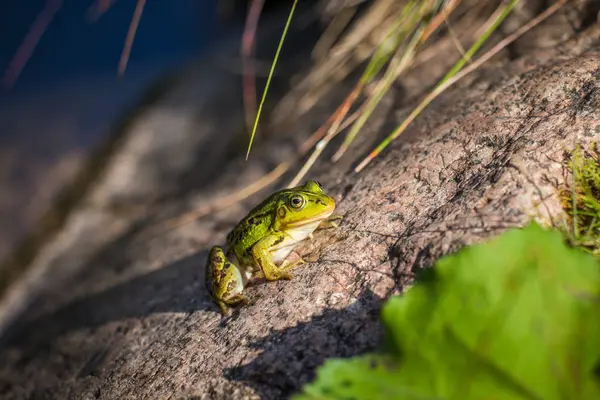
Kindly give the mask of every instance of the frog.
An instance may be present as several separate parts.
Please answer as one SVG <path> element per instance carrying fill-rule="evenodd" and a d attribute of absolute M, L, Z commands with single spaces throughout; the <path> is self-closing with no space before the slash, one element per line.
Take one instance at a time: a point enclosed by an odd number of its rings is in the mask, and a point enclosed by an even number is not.
<path fill-rule="evenodd" d="M 264 277 L 266 281 L 290 280 L 294 277 L 289 271 L 298 265 L 306 263 L 301 257 L 290 263 L 287 258 L 301 241 L 312 238 L 313 233 L 318 229 L 330 226 L 337 227 L 337 220 L 341 219 L 341 215 L 333 215 L 336 205 L 334 199 L 326 194 L 318 181 L 308 180 L 302 185 L 277 191 L 251 210 L 228 234 L 226 250 L 219 246 L 215 246 L 209 251 L 206 266 L 206 286 L 213 300 L 219 307 L 222 315 L 230 315 L 232 306 L 249 303 L 243 292 L 249 281 L 255 277 Z"/>

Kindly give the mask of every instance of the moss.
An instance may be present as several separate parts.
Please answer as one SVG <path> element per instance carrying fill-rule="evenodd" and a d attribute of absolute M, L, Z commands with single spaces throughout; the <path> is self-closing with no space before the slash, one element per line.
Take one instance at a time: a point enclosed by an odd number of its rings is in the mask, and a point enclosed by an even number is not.
<path fill-rule="evenodd" d="M 577 146 L 573 153 L 566 153 L 564 164 L 566 175 L 565 183 L 560 189 L 559 195 L 562 207 L 565 211 L 566 217 L 563 229 L 572 244 L 592 253 L 597 257 L 600 257 L 600 152 L 596 143 L 585 149 Z"/>

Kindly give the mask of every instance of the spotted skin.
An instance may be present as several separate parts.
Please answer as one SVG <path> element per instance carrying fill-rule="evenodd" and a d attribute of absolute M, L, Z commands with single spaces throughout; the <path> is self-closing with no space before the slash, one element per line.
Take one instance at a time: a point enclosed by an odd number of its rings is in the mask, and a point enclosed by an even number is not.
<path fill-rule="evenodd" d="M 220 307 L 222 314 L 228 315 L 230 306 L 246 301 L 242 293 L 249 279 L 255 276 L 264 276 L 266 280 L 271 281 L 293 279 L 289 270 L 304 262 L 302 258 L 289 264 L 285 259 L 299 242 L 312 235 L 322 222 L 326 222 L 335 208 L 335 201 L 323 192 L 319 183 L 315 181 L 308 181 L 303 185 L 289 189 L 285 189 L 274 193 L 249 212 L 227 236 L 227 253 L 221 248 L 215 245 L 209 254 L 207 262 L 206 284 L 215 303 Z"/>
<path fill-rule="evenodd" d="M 243 277 L 237 267 L 227 259 L 221 247 L 215 246 L 211 250 L 208 256 L 206 272 L 206 284 L 211 296 L 220 309 L 223 315 L 230 314 L 229 305 L 234 305 L 242 302 L 247 302 L 246 298 L 241 294 L 244 285 L 239 283 L 244 281 Z"/>

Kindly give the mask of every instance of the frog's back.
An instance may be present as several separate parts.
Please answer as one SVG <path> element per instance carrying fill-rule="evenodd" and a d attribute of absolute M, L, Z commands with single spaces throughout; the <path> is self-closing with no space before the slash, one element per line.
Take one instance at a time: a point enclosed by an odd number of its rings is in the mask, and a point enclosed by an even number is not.
<path fill-rule="evenodd" d="M 246 218 L 239 223 L 227 236 L 227 241 L 229 246 L 235 248 L 236 252 L 243 250 L 243 254 L 246 255 L 252 246 L 261 239 L 270 233 L 273 216 L 269 214 L 270 215 L 261 215 L 256 218 Z"/>
<path fill-rule="evenodd" d="M 238 255 L 247 255 L 252 246 L 261 239 L 269 234 L 274 220 L 277 203 L 277 200 L 284 190 L 274 194 L 250 211 L 227 236 L 227 240 L 228 246 L 234 248 Z"/>

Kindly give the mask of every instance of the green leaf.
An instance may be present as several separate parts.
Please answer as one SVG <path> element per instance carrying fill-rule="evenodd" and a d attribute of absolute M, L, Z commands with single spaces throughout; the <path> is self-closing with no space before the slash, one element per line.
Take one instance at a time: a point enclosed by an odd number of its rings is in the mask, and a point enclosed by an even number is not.
<path fill-rule="evenodd" d="M 369 355 L 347 360 L 330 360 L 318 370 L 316 381 L 307 386 L 301 399 L 600 399 L 600 266 L 594 258 L 580 250 L 567 247 L 560 233 L 544 230 L 534 223 L 525 228 L 512 230 L 487 243 L 466 248 L 456 254 L 440 259 L 429 273 L 403 296 L 389 299 L 382 312 L 390 352 L 386 355 Z"/>

